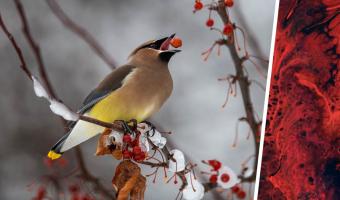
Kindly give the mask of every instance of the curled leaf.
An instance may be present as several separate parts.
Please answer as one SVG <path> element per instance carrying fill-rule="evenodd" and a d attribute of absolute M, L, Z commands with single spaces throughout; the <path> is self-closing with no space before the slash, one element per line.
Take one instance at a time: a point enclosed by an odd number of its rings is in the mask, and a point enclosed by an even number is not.
<path fill-rule="evenodd" d="M 105 129 L 103 133 L 101 134 L 99 139 L 98 141 L 96 153 L 97 156 L 103 155 L 110 154 L 114 157 L 119 160 L 122 159 L 122 134 L 118 133 L 120 132 L 113 131 L 110 129 Z"/>
<path fill-rule="evenodd" d="M 143 200 L 144 198 L 144 194 L 146 186 L 146 179 L 145 177 L 141 175 L 141 170 L 137 164 L 129 160 L 124 160 L 117 166 L 114 177 L 112 181 L 112 185 L 116 190 L 118 195 L 117 196 L 117 200 L 127 200 L 130 195 L 130 200 Z"/>

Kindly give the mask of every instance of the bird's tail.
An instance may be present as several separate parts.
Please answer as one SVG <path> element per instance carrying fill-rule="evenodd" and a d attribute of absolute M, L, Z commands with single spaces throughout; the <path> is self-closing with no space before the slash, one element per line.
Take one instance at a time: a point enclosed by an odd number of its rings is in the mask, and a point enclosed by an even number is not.
<path fill-rule="evenodd" d="M 61 156 L 63 152 L 61 152 L 61 149 L 65 141 L 68 137 L 70 134 L 70 132 L 66 134 L 51 148 L 51 149 L 48 154 L 48 157 L 53 160 L 56 159 L 57 159 Z"/>
<path fill-rule="evenodd" d="M 64 152 L 93 137 L 102 132 L 105 128 L 98 125 L 79 120 L 76 124 L 72 130 L 67 134 L 62 137 L 51 149 L 48 154 L 48 157 L 53 160 L 59 158 Z"/>

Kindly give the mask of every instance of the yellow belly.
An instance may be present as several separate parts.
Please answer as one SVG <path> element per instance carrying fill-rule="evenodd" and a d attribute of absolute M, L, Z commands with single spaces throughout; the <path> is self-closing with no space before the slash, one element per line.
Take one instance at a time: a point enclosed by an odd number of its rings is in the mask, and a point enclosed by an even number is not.
<path fill-rule="evenodd" d="M 108 96 L 100 101 L 92 108 L 88 114 L 92 117 L 106 122 L 112 122 L 116 120 L 122 120 L 127 121 L 132 119 L 136 119 L 139 123 L 149 117 L 158 110 L 156 102 L 151 99 L 148 101 L 140 101 L 137 99 L 131 99 L 120 91 L 117 91 L 113 92 Z"/>

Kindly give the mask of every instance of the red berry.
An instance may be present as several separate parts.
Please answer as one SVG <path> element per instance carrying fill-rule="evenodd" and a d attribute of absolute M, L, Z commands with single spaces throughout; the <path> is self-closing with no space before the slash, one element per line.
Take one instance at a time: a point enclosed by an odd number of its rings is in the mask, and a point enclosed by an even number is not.
<path fill-rule="evenodd" d="M 135 161 L 140 161 L 141 160 L 141 156 L 138 154 L 139 155 L 134 155 L 133 157 Z"/>
<path fill-rule="evenodd" d="M 214 20 L 210 18 L 206 21 L 206 26 L 211 27 L 214 25 Z"/>
<path fill-rule="evenodd" d="M 141 153 L 141 148 L 139 146 L 135 146 L 134 148 L 133 146 L 133 154 L 136 155 Z"/>
<path fill-rule="evenodd" d="M 131 143 L 132 139 L 130 135 L 128 134 L 127 134 L 123 136 L 123 142 L 126 143 Z"/>
<path fill-rule="evenodd" d="M 36 199 L 40 199 L 39 200 L 44 198 L 46 194 L 46 190 L 44 186 L 43 188 L 42 186 L 38 189 Z"/>
<path fill-rule="evenodd" d="M 223 30 L 223 32 L 224 34 L 229 36 L 230 35 L 232 34 L 234 28 L 232 24 L 228 23 L 230 24 L 226 24 Z"/>
<path fill-rule="evenodd" d="M 232 7 L 234 3 L 233 0 L 225 0 L 225 5 L 228 7 Z"/>
<path fill-rule="evenodd" d="M 130 159 L 131 157 L 131 152 L 127 150 L 124 150 L 123 153 L 123 158 L 126 159 Z"/>
<path fill-rule="evenodd" d="M 233 193 L 237 193 L 240 189 L 240 187 L 236 185 L 231 188 L 231 189 Z"/>
<path fill-rule="evenodd" d="M 80 198 L 78 194 L 79 193 L 74 193 L 73 195 L 72 193 L 71 200 L 80 200 Z"/>
<path fill-rule="evenodd" d="M 173 38 L 170 42 L 171 46 L 175 47 L 173 48 L 178 48 L 182 46 L 182 40 L 180 38 L 176 37 L 177 38 Z"/>
<path fill-rule="evenodd" d="M 194 7 L 195 10 L 200 10 L 204 7 L 203 6 L 202 2 L 198 1 L 200 0 L 196 0 Z"/>
<path fill-rule="evenodd" d="M 214 171 L 218 171 L 221 167 L 222 165 L 220 161 L 216 160 L 208 160 L 208 164 L 211 166 L 212 166 Z"/>
<path fill-rule="evenodd" d="M 230 180 L 230 176 L 227 174 L 225 173 L 221 175 L 221 180 L 222 182 L 226 183 Z"/>
<path fill-rule="evenodd" d="M 145 160 L 146 156 L 146 155 L 143 151 L 140 155 L 140 159 L 141 161 Z"/>
<path fill-rule="evenodd" d="M 247 196 L 246 195 L 245 191 L 241 190 L 237 193 L 237 197 L 241 199 L 243 199 Z"/>
<path fill-rule="evenodd" d="M 72 184 L 74 185 L 70 185 L 69 188 L 70 193 L 73 193 L 74 194 L 79 192 L 79 188 L 78 185 Z"/>
<path fill-rule="evenodd" d="M 211 175 L 209 180 L 211 184 L 212 183 L 216 183 L 218 178 L 219 177 L 215 174 L 213 175 Z"/>

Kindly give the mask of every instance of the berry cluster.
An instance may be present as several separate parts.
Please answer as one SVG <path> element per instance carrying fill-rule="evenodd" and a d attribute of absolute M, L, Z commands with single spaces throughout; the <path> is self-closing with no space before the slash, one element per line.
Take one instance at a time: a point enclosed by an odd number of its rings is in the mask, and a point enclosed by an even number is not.
<path fill-rule="evenodd" d="M 212 183 L 216 184 L 218 180 L 219 172 L 222 166 L 222 163 L 219 161 L 215 159 L 213 160 L 208 160 L 206 164 L 207 164 L 212 168 L 211 170 L 211 174 L 209 180 Z M 220 177 L 221 182 L 225 183 L 229 182 L 230 178 L 230 176 L 226 173 L 222 173 Z"/>
<path fill-rule="evenodd" d="M 240 199 L 244 199 L 246 197 L 246 193 L 240 186 L 236 185 L 232 187 L 231 190 L 235 195 L 236 193 L 236 196 Z"/>
<path fill-rule="evenodd" d="M 225 35 L 227 36 L 231 36 L 235 27 L 234 26 L 233 24 L 229 22 L 230 23 L 225 24 L 221 32 Z M 194 8 L 194 12 L 196 12 L 200 10 L 202 10 L 205 5 L 200 1 L 202 0 L 195 0 Z M 206 26 L 210 28 L 214 28 L 213 27 L 215 23 L 214 20 L 211 16 L 211 9 L 209 9 L 209 16 L 206 22 Z M 230 8 L 231 7 L 234 5 L 234 1 L 232 0 L 225 0 L 224 2 L 226 7 Z M 210 4 L 207 4 L 206 7 L 211 7 L 214 5 Z"/>
<path fill-rule="evenodd" d="M 208 160 L 207 164 L 211 167 L 212 167 L 211 172 L 212 170 L 212 174 L 211 174 L 209 179 L 210 183 L 212 183 L 216 184 L 218 179 L 218 170 L 221 169 L 222 165 L 222 163 L 220 161 L 216 160 Z"/>
<path fill-rule="evenodd" d="M 244 199 L 246 196 L 246 192 L 240 187 L 238 183 L 239 183 L 237 176 L 230 168 L 224 165 L 219 161 L 215 159 L 211 160 L 203 161 L 202 162 L 210 167 L 210 171 L 208 172 L 201 172 L 204 174 L 210 175 L 209 180 L 210 184 L 216 184 L 223 189 L 230 189 L 230 192 L 237 196 L 238 199 Z"/>
<path fill-rule="evenodd" d="M 132 159 L 137 162 L 141 162 L 144 160 L 145 160 L 147 153 L 142 151 L 142 150 L 139 144 L 140 133 L 138 131 L 134 140 L 130 134 L 126 133 L 123 137 L 123 152 L 122 150 L 123 158 L 126 159 Z"/>

